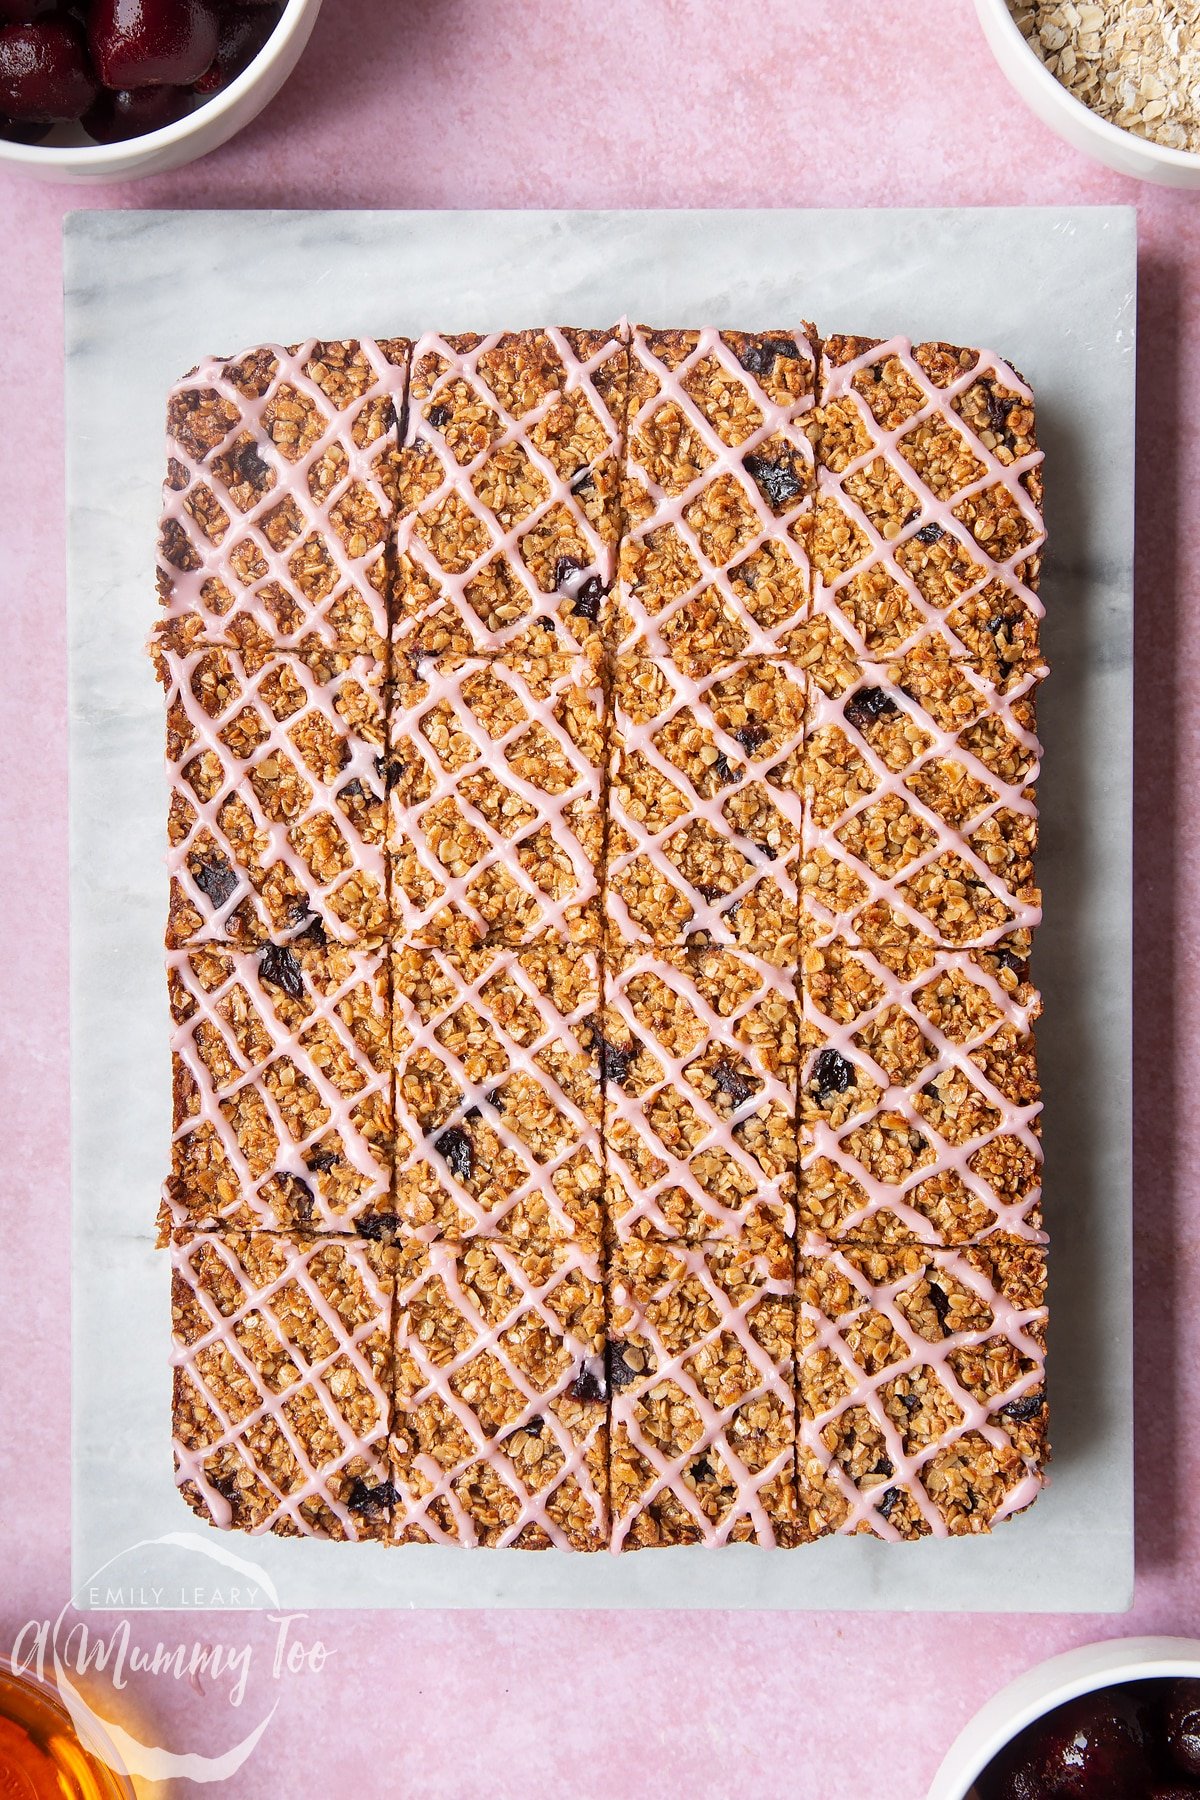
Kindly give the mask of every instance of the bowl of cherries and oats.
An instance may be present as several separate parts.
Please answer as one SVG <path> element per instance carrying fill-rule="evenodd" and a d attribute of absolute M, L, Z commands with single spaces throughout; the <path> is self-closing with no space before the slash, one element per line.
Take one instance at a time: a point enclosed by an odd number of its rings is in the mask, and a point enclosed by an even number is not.
<path fill-rule="evenodd" d="M 113 180 L 170 169 L 223 144 L 262 110 L 291 73 L 312 31 L 322 0 L 0 0 L 0 164 L 42 179 L 80 182 Z"/>
<path fill-rule="evenodd" d="M 1200 1641 L 1176 1638 L 1124 1639 L 1082 1646 L 1032 1668 L 992 1698 L 966 1726 L 949 1751 L 929 1791 L 928 1800 L 1183 1800 L 1200 1795 Z"/>

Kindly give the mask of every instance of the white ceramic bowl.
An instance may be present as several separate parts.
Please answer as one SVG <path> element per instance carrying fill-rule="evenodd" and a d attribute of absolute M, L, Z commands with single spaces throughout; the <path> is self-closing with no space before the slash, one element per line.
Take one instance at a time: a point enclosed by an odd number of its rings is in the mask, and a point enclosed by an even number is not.
<path fill-rule="evenodd" d="M 288 0 L 284 13 L 261 51 L 236 79 L 185 117 L 158 130 L 108 146 L 89 142 L 79 127 L 58 127 L 49 142 L 31 146 L 0 140 L 0 167 L 12 168 L 36 179 L 80 184 L 109 182 L 166 171 L 202 156 L 226 142 L 264 109 L 292 72 L 312 32 L 322 0 Z"/>
<path fill-rule="evenodd" d="M 1200 1678 L 1200 1640 L 1164 1637 L 1160 1638 L 1119 1638 L 1085 1646 L 1047 1660 L 1024 1673 L 985 1704 L 960 1733 L 944 1760 L 928 1792 L 927 1800 L 970 1800 L 974 1783 L 1000 1751 L 1031 1723 L 1079 1694 L 1128 1681 L 1175 1677 Z"/>
<path fill-rule="evenodd" d="M 1025 39 L 1011 14 L 1006 0 L 975 0 L 976 11 L 990 46 L 1003 72 L 1031 109 L 1066 142 L 1126 175 L 1180 187 L 1200 186 L 1200 154 L 1164 147 L 1104 120 L 1068 91 L 1044 65 Z"/>

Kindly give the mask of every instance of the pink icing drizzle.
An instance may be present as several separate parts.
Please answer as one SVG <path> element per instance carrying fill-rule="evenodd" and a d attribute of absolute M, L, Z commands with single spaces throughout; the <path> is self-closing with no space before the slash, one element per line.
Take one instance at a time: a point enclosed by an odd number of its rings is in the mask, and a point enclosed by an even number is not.
<path fill-rule="evenodd" d="M 954 1333 L 935 1343 L 920 1337 L 896 1304 L 899 1296 L 914 1285 L 911 1270 L 893 1282 L 876 1286 L 839 1251 L 815 1238 L 805 1246 L 807 1256 L 824 1258 L 863 1295 L 862 1305 L 834 1322 L 804 1301 L 800 1316 L 811 1332 L 802 1354 L 808 1358 L 820 1350 L 831 1352 L 851 1380 L 851 1390 L 837 1405 L 810 1418 L 800 1408 L 799 1443 L 819 1461 L 828 1479 L 845 1500 L 849 1511 L 840 1532 L 848 1535 L 864 1522 L 876 1535 L 896 1542 L 900 1533 L 877 1512 L 875 1497 L 891 1485 L 907 1489 L 934 1537 L 948 1536 L 945 1520 L 922 1484 L 922 1472 L 935 1455 L 975 1431 L 998 1451 L 1011 1447 L 1004 1430 L 990 1423 L 991 1414 L 1044 1384 L 1045 1354 L 1027 1328 L 1047 1319 L 1046 1309 L 1018 1310 L 963 1255 L 947 1250 L 930 1250 L 927 1266 L 941 1270 L 983 1299 L 994 1320 L 987 1330 Z M 917 1454 L 908 1454 L 877 1390 L 924 1367 L 931 1368 L 962 1414 L 961 1422 Z M 822 1441 L 821 1430 L 852 1407 L 866 1407 L 883 1438 L 894 1472 L 875 1488 L 861 1492 Z M 953 1351 L 981 1345 L 1001 1334 L 1034 1366 L 1005 1390 L 982 1403 L 959 1381 L 949 1360 Z M 876 1376 L 870 1376 L 856 1363 L 842 1334 L 850 1322 L 872 1309 L 885 1317 L 903 1342 L 915 1345 L 912 1355 L 889 1364 Z M 1024 1476 L 1007 1492 L 995 1516 L 999 1520 L 1023 1509 L 1035 1499 L 1044 1481 L 1039 1471 L 1027 1464 Z"/>
<path fill-rule="evenodd" d="M 606 1531 L 606 1502 L 595 1488 L 586 1460 L 601 1428 L 599 1415 L 578 1443 L 556 1414 L 553 1402 L 564 1397 L 585 1371 L 603 1392 L 604 1362 L 590 1344 L 574 1337 L 548 1303 L 566 1273 L 573 1271 L 597 1287 L 602 1279 L 598 1260 L 573 1242 L 558 1246 L 553 1274 L 543 1288 L 535 1288 L 517 1255 L 500 1241 L 491 1246 L 519 1293 L 518 1305 L 490 1325 L 458 1279 L 462 1247 L 441 1241 L 428 1245 L 428 1268 L 398 1292 L 397 1356 L 410 1356 L 420 1369 L 421 1383 L 415 1393 L 397 1395 L 393 1434 L 404 1431 L 407 1417 L 435 1397 L 454 1418 L 472 1445 L 471 1456 L 448 1470 L 425 1451 L 413 1456 L 413 1467 L 431 1487 L 424 1496 L 411 1492 L 397 1468 L 392 1470 L 397 1492 L 394 1514 L 394 1535 L 413 1525 L 425 1531 L 434 1542 L 476 1546 L 476 1526 L 455 1488 L 475 1462 L 495 1470 L 520 1502 L 516 1519 L 499 1535 L 499 1547 L 509 1546 L 529 1526 L 539 1526 L 555 1548 L 571 1549 L 568 1535 L 547 1509 L 550 1499 L 573 1476 L 590 1508 L 597 1533 Z M 537 1416 L 562 1455 L 562 1465 L 553 1482 L 540 1491 L 527 1487 L 481 1423 L 478 1413 L 454 1388 L 467 1366 L 486 1355 L 496 1361 L 523 1404 L 503 1429 L 507 1439 Z M 426 1282 L 439 1279 L 451 1304 L 472 1329 L 471 1343 L 442 1363 L 428 1353 L 419 1331 L 408 1326 L 407 1308 Z M 572 1359 L 547 1389 L 538 1389 L 512 1357 L 503 1339 L 517 1318 L 534 1315 L 549 1338 L 567 1349 Z M 449 1509 L 455 1529 L 447 1531 L 430 1511 L 439 1500 Z"/>
<path fill-rule="evenodd" d="M 264 1227 L 283 1228 L 257 1191 L 267 1176 L 255 1176 L 220 1105 L 251 1089 L 269 1117 L 281 1146 L 272 1173 L 284 1172 L 289 1159 L 295 1163 L 292 1172 L 314 1189 L 304 1158 L 329 1131 L 339 1132 L 348 1161 L 373 1180 L 376 1189 L 348 1213 L 332 1211 L 314 1191 L 314 1205 L 330 1228 L 343 1230 L 353 1217 L 386 1198 L 388 1176 L 375 1159 L 351 1113 L 376 1093 L 390 1099 L 391 1070 L 375 1071 L 338 1013 L 338 1005 L 356 986 L 367 985 L 378 1003 L 375 963 L 357 957 L 346 981 L 324 997 L 306 980 L 303 995 L 310 1010 L 296 1029 L 286 1027 L 263 990 L 257 957 L 224 951 L 234 968 L 223 984 L 208 994 L 191 972 L 188 951 L 168 952 L 168 965 L 195 1004 L 193 1016 L 174 1028 L 171 1048 L 194 1077 L 198 1110 L 175 1130 L 173 1142 L 179 1144 L 206 1122 L 215 1133 L 240 1187 L 240 1203 L 261 1214 Z M 306 1138 L 297 1143 L 263 1077 L 269 1064 L 287 1056 L 316 1089 L 328 1117 Z M 258 1003 L 256 1009 L 272 1041 L 266 1064 L 246 1065 L 228 1023 L 218 1009 L 239 983 Z M 360 1091 L 346 1097 L 300 1040 L 322 1022 L 339 1041 L 364 1081 Z M 218 1091 L 193 1039 L 200 1023 L 207 1023 L 223 1040 L 231 1056 L 242 1063 L 242 1072 L 226 1089 Z M 214 1207 L 201 1214 L 193 1207 L 172 1205 L 169 1185 L 165 1199 L 178 1224 L 216 1225 L 220 1216 Z"/>
<path fill-rule="evenodd" d="M 360 1520 L 332 1490 L 332 1478 L 358 1457 L 366 1461 L 377 1483 L 386 1477 L 380 1458 L 388 1440 L 389 1400 L 372 1367 L 363 1343 L 382 1325 L 390 1333 L 391 1299 L 373 1271 L 367 1247 L 352 1240 L 340 1240 L 376 1311 L 351 1333 L 310 1274 L 307 1263 L 323 1248 L 323 1239 L 300 1242 L 280 1235 L 273 1246 L 286 1257 L 283 1274 L 263 1288 L 253 1288 L 238 1262 L 235 1239 L 213 1236 L 201 1238 L 177 1237 L 172 1240 L 172 1265 L 210 1321 L 210 1330 L 192 1345 L 174 1344 L 171 1367 L 184 1373 L 219 1423 L 219 1438 L 193 1451 L 174 1438 L 177 1483 L 194 1482 L 218 1528 L 230 1529 L 234 1520 L 230 1503 L 209 1480 L 203 1465 L 225 1447 L 232 1448 L 277 1500 L 273 1514 L 248 1529 L 259 1535 L 284 1520 L 305 1536 L 321 1535 L 301 1512 L 302 1503 L 316 1498 L 334 1514 L 350 1538 L 358 1538 Z M 306 1385 L 314 1391 L 335 1425 L 343 1447 L 338 1459 L 318 1470 L 284 1409 L 284 1402 Z M 239 1341 L 236 1328 L 252 1314 L 271 1324 L 299 1370 L 299 1379 L 277 1394 L 271 1392 Z M 288 1341 L 269 1309 L 271 1301 L 289 1282 L 299 1288 L 335 1341 L 330 1354 L 310 1360 L 304 1347 Z M 235 1420 L 228 1416 L 205 1381 L 199 1359 L 210 1350 L 231 1362 L 260 1394 L 260 1405 Z M 379 1428 L 366 1437 L 358 1436 L 331 1397 L 327 1377 L 338 1363 L 349 1364 L 374 1403 Z M 300 1488 L 281 1494 L 245 1443 L 266 1422 L 286 1443 L 304 1479 Z M 193 1243 L 219 1256 L 245 1290 L 244 1301 L 226 1318 L 190 1270 Z"/>

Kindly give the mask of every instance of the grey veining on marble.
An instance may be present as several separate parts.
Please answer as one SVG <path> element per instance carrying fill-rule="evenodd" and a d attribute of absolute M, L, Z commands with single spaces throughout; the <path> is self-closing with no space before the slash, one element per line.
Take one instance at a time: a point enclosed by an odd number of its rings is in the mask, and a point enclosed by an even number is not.
<path fill-rule="evenodd" d="M 151 1244 L 169 1131 L 168 1023 L 160 948 L 165 899 L 161 705 L 142 646 L 154 613 L 153 561 L 166 387 L 201 356 L 262 341 L 560 322 L 602 326 L 624 312 L 664 324 L 775 326 L 813 317 L 822 329 L 982 343 L 1007 355 L 1035 386 L 1045 450 L 1051 551 L 1045 581 L 1052 676 L 1043 693 L 1042 876 L 1047 914 L 1034 965 L 1047 999 L 1040 1040 L 1046 1093 L 1046 1209 L 1051 1231 L 1053 1485 L 1032 1511 L 987 1539 L 900 1545 L 832 1540 L 798 1553 L 674 1551 L 600 1558 L 228 1539 L 270 1574 L 287 1606 L 614 1606 L 1118 1611 L 1131 1601 L 1133 1540 L 1130 1106 L 1133 432 L 1135 228 L 1133 209 L 618 214 L 78 213 L 65 232 L 70 530 L 72 982 L 74 1215 L 74 1575 L 79 1584 L 113 1556 L 151 1578 L 168 1552 L 130 1545 L 191 1527 L 169 1467 L 168 1269 Z M 1022 281 L 996 280 L 996 239 Z"/>

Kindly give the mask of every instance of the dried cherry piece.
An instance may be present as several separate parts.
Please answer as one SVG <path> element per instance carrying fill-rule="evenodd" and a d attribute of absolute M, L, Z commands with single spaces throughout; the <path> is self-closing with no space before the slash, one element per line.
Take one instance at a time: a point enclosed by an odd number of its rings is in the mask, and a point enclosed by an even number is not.
<path fill-rule="evenodd" d="M 597 1018 L 593 1017 L 586 1022 L 591 1038 L 591 1047 L 597 1058 L 602 1079 L 623 1086 L 628 1076 L 631 1067 L 642 1047 L 639 1041 L 631 1036 L 628 1048 L 619 1047 L 606 1038 Z"/>
<path fill-rule="evenodd" d="M 800 350 L 792 339 L 780 337 L 767 337 L 745 345 L 739 356 L 739 361 L 743 369 L 757 377 L 771 373 L 776 359 L 800 360 Z"/>
<path fill-rule="evenodd" d="M 1039 1389 L 1006 1404 L 999 1409 L 1000 1415 L 1016 1422 L 1024 1422 L 1038 1417 L 1042 1411 L 1045 1404 L 1045 1392 Z"/>
<path fill-rule="evenodd" d="M 947 1320 L 950 1308 L 950 1298 L 939 1284 L 931 1279 L 927 1282 L 930 1301 L 944 1337 L 947 1334 Z"/>
<path fill-rule="evenodd" d="M 94 65 L 104 85 L 117 90 L 153 86 L 189 86 L 200 80 L 217 56 L 220 34 L 217 14 L 208 0 L 94 0 L 88 23 L 88 40 Z"/>
<path fill-rule="evenodd" d="M 66 12 L 54 12 L 33 23 L 7 26 L 0 31 L 0 114 L 20 125 L 79 120 L 96 98 L 97 84 L 88 61 L 82 30 Z"/>
<path fill-rule="evenodd" d="M 722 1058 L 713 1066 L 712 1075 L 719 1090 L 731 1099 L 735 1108 L 741 1105 L 757 1091 L 754 1086 L 727 1060 Z"/>
<path fill-rule="evenodd" d="M 388 1479 L 375 1484 L 369 1484 L 360 1477 L 354 1477 L 346 1501 L 347 1506 L 353 1511 L 370 1514 L 382 1511 L 396 1502 L 397 1496 L 394 1484 Z"/>
<path fill-rule="evenodd" d="M 635 1383 L 639 1378 L 639 1373 L 625 1360 L 623 1343 L 618 1342 L 609 1342 L 606 1356 L 608 1381 L 614 1391 L 618 1391 Z"/>
<path fill-rule="evenodd" d="M 745 457 L 743 465 L 764 494 L 773 510 L 778 511 L 804 492 L 804 484 L 789 460 L 775 460 L 755 455 Z"/>
<path fill-rule="evenodd" d="M 592 576 L 577 591 L 572 603 L 572 613 L 594 623 L 599 617 L 600 603 L 606 591 L 605 587 L 598 576 Z"/>
<path fill-rule="evenodd" d="M 261 979 L 268 984 L 278 987 L 295 1000 L 303 998 L 304 984 L 302 965 L 288 947 L 271 944 L 264 949 L 260 958 L 259 971 Z"/>
<path fill-rule="evenodd" d="M 770 734 L 766 727 L 750 720 L 745 724 L 729 733 L 741 746 L 748 756 L 752 756 L 754 751 L 762 746 L 768 739 Z"/>
<path fill-rule="evenodd" d="M 590 1361 L 585 1361 L 580 1367 L 571 1388 L 572 1397 L 581 1404 L 588 1404 L 603 1401 L 606 1397 L 606 1390 L 603 1372 Z"/>
<path fill-rule="evenodd" d="M 882 688 L 872 686 L 858 689 L 843 708 L 844 718 L 858 730 L 863 731 L 871 723 L 898 710 L 895 702 Z"/>
<path fill-rule="evenodd" d="M 469 1181 L 474 1173 L 475 1162 L 474 1149 L 470 1137 L 457 1125 L 441 1133 L 434 1141 L 434 1147 L 445 1160 L 454 1176 L 463 1183 Z"/>
<path fill-rule="evenodd" d="M 354 1227 L 356 1234 L 365 1239 L 378 1242 L 390 1240 L 400 1228 L 398 1215 L 388 1212 L 379 1212 L 361 1217 L 355 1221 Z"/>
<path fill-rule="evenodd" d="M 226 858 L 219 853 L 208 858 L 196 857 L 189 862 L 190 871 L 196 884 L 212 903 L 215 908 L 222 908 L 238 887 L 238 877 Z"/>
<path fill-rule="evenodd" d="M 810 1079 L 810 1085 L 820 1103 L 824 1104 L 834 1095 L 843 1093 L 853 1085 L 855 1080 L 855 1071 L 852 1064 L 838 1052 L 830 1047 L 820 1052 L 814 1062 Z"/>

